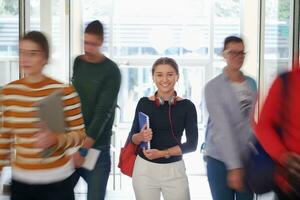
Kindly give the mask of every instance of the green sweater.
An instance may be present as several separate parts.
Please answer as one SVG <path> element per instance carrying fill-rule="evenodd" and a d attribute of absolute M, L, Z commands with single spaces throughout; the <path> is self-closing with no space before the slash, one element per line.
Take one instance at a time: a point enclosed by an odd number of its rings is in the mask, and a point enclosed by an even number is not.
<path fill-rule="evenodd" d="M 87 135 L 95 140 L 94 146 L 106 145 L 110 144 L 115 111 L 117 103 L 117 98 L 121 82 L 121 76 L 119 68 L 113 61 L 108 58 L 98 63 L 92 63 L 82 60 L 79 55 L 74 62 L 72 82 L 80 97 L 82 106 L 82 111 Z"/>

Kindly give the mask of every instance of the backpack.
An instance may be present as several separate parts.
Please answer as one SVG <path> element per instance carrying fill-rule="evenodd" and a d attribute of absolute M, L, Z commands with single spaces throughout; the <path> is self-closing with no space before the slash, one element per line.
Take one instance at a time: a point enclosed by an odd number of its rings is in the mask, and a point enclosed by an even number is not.
<path fill-rule="evenodd" d="M 251 190 L 257 194 L 261 194 L 266 193 L 272 191 L 275 187 L 274 176 L 276 164 L 275 162 L 268 154 L 261 145 L 258 140 L 254 137 L 248 144 L 247 149 L 248 149 L 246 157 L 244 159 L 245 178 L 247 185 Z M 283 82 L 283 91 L 284 89 L 283 95 L 287 98 L 288 77 L 289 73 L 284 73 L 279 76 Z M 282 131 L 280 127 L 278 127 L 276 132 L 280 135 Z M 284 121 L 283 113 L 282 111 L 281 116 Z"/>

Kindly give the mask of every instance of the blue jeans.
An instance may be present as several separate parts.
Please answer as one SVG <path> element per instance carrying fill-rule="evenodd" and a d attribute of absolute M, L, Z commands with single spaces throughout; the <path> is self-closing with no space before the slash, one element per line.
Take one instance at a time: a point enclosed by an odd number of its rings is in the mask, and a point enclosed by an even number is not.
<path fill-rule="evenodd" d="M 243 192 L 239 192 L 232 189 L 228 187 L 227 180 L 227 170 L 224 163 L 208 156 L 206 157 L 207 165 L 207 173 L 210 189 L 212 194 L 213 200 L 235 200 L 233 199 L 240 200 L 253 200 L 253 193 L 248 191 Z"/>
<path fill-rule="evenodd" d="M 88 200 L 104 200 L 105 198 L 106 189 L 109 176 L 111 168 L 110 147 L 109 144 L 105 146 L 93 147 L 93 148 L 101 150 L 101 152 L 96 164 L 95 168 L 91 171 L 81 168 L 77 169 L 76 172 L 78 176 L 77 180 L 77 182 L 80 176 L 86 181 L 86 182 L 88 186 L 87 199 Z"/>

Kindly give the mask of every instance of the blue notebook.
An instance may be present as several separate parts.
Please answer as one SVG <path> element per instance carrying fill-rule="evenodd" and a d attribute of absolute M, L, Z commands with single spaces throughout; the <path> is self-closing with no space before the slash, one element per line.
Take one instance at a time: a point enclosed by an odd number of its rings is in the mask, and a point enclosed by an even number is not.
<path fill-rule="evenodd" d="M 138 113 L 139 123 L 139 128 L 140 130 L 144 127 L 145 123 L 148 129 L 150 125 L 149 120 L 149 116 L 142 112 L 140 112 Z M 146 149 L 150 149 L 150 142 L 142 142 L 140 145 L 141 148 Z"/>

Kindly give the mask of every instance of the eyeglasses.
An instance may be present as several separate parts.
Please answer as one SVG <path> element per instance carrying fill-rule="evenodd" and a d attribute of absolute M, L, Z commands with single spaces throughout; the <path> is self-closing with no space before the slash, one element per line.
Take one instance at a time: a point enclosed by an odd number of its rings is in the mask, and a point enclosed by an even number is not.
<path fill-rule="evenodd" d="M 245 56 L 247 52 L 243 51 L 237 51 L 229 50 L 225 50 L 225 53 L 233 57 L 241 56 Z"/>

